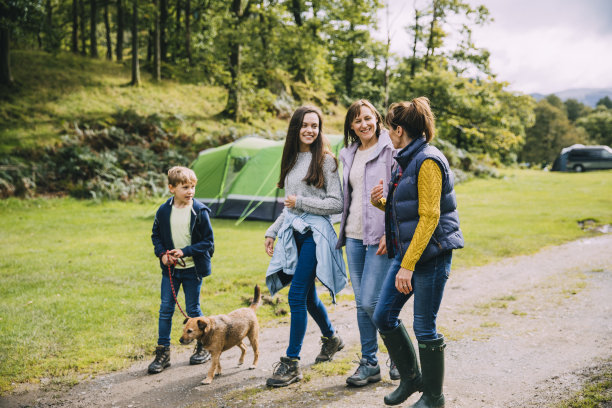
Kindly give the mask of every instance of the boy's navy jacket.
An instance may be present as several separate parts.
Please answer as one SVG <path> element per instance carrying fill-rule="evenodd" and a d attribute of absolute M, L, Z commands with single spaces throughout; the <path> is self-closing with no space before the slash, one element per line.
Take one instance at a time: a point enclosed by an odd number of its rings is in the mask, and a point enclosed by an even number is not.
<path fill-rule="evenodd" d="M 205 205 L 194 199 L 191 212 L 191 245 L 181 248 L 185 257 L 193 256 L 196 272 L 199 277 L 205 277 L 211 275 L 211 258 L 214 252 L 214 238 L 209 216 L 210 209 Z M 156 214 L 153 226 L 151 238 L 154 246 L 155 255 L 160 259 L 160 265 L 163 273 L 167 268 L 161 261 L 161 256 L 168 250 L 175 249 L 172 239 L 170 222 L 170 218 L 174 197 L 171 197 L 167 202 L 161 205 Z"/>

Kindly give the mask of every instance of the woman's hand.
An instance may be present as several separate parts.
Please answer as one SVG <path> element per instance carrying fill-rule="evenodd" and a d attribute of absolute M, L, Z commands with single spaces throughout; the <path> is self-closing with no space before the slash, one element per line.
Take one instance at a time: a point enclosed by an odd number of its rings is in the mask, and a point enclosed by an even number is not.
<path fill-rule="evenodd" d="M 413 271 L 401 267 L 396 275 L 395 284 L 396 289 L 401 293 L 407 295 L 412 291 L 411 278 L 412 280 Z"/>
<path fill-rule="evenodd" d="M 383 179 L 380 179 L 379 184 L 372 188 L 371 193 L 371 202 L 374 203 L 378 203 L 383 197 L 383 183 L 384 183 Z"/>
<path fill-rule="evenodd" d="M 291 196 L 287 196 L 284 202 L 285 207 L 290 208 L 295 208 L 295 207 L 297 200 L 297 196 L 295 195 L 289 195 Z"/>
<path fill-rule="evenodd" d="M 265 244 L 265 252 L 271 257 L 273 256 L 274 250 L 274 239 L 270 237 L 267 237 L 266 236 L 264 246 Z"/>
<path fill-rule="evenodd" d="M 380 240 L 379 245 L 377 250 L 376 255 L 383 255 L 387 254 L 386 241 L 386 235 L 383 235 Z"/>

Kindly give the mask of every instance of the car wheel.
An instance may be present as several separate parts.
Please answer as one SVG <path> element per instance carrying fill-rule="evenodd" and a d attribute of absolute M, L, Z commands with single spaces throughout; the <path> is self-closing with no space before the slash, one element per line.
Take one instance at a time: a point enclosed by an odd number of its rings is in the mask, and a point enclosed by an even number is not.
<path fill-rule="evenodd" d="M 575 165 L 573 168 L 575 172 L 582 172 L 584 171 L 584 167 L 581 165 Z"/>

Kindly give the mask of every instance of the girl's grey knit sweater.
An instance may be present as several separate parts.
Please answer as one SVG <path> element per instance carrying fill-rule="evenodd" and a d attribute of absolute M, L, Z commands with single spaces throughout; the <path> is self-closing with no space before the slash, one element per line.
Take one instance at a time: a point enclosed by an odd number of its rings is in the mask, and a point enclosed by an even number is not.
<path fill-rule="evenodd" d="M 298 214 L 306 212 L 317 215 L 329 215 L 341 213 L 343 209 L 343 198 L 341 188 L 341 182 L 339 177 L 335 160 L 331 155 L 326 154 L 323 167 L 324 179 L 324 185 L 321 189 L 307 184 L 304 180 L 308 172 L 312 156 L 311 152 L 299 152 L 296 163 L 286 176 L 285 181 L 285 196 L 296 195 L 297 197 L 295 208 L 288 210 Z M 276 238 L 277 233 L 282 225 L 284 218 L 284 213 L 281 213 L 275 222 L 265 233 L 266 237 Z"/>

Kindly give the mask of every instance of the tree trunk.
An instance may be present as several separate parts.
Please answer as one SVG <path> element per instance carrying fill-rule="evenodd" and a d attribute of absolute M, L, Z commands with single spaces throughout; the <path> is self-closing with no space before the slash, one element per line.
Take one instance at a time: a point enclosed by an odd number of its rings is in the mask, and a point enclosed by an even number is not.
<path fill-rule="evenodd" d="M 438 16 L 438 0 L 433 0 L 433 13 L 432 20 L 430 26 L 430 30 L 426 54 L 424 64 L 424 69 L 427 70 L 429 66 L 429 62 L 431 57 L 433 57 L 434 51 L 434 44 L 435 28 Z"/>
<path fill-rule="evenodd" d="M 172 62 L 176 61 L 176 58 L 180 55 L 181 35 L 180 36 L 181 28 L 181 0 L 176 0 L 176 14 L 174 40 L 174 48 L 172 54 Z"/>
<path fill-rule="evenodd" d="M 168 13 L 168 0 L 161 0 L 160 5 L 160 43 L 161 61 L 168 62 L 167 54 L 167 50 L 168 46 L 167 37 Z"/>
<path fill-rule="evenodd" d="M 303 25 L 302 13 L 301 0 L 292 0 L 291 5 L 291 11 L 294 17 L 294 20 L 297 26 L 300 27 Z"/>
<path fill-rule="evenodd" d="M 48 50 L 55 49 L 55 41 L 53 37 L 54 36 L 53 29 L 53 8 L 51 2 L 51 0 L 47 0 L 45 6 L 45 18 L 44 31 L 46 47 L 44 47 Z"/>
<path fill-rule="evenodd" d="M 352 86 L 354 75 L 354 55 L 351 51 L 347 56 L 345 62 L 345 88 L 347 96 L 352 97 Z"/>
<path fill-rule="evenodd" d="M 117 61 L 122 61 L 123 57 L 124 28 L 125 19 L 124 14 L 124 10 L 122 0 L 117 0 L 117 28 L 116 51 L 116 55 Z"/>
<path fill-rule="evenodd" d="M 104 7 L 104 20 L 106 35 L 107 50 L 106 55 L 106 59 L 108 60 L 112 60 L 112 45 L 110 28 L 109 13 L 108 6 L 109 0 L 105 0 Z"/>
<path fill-rule="evenodd" d="M 148 30 L 147 41 L 147 49 L 146 60 L 147 64 L 151 63 L 152 60 L 154 55 L 154 37 L 155 35 L 154 30 L 150 29 Z"/>
<path fill-rule="evenodd" d="M 72 24 L 71 47 L 71 52 L 77 54 L 78 52 L 78 0 L 72 0 Z"/>
<path fill-rule="evenodd" d="M 0 83 L 4 85 L 11 85 L 13 82 L 10 66 L 10 31 L 8 27 L 0 27 Z"/>
<path fill-rule="evenodd" d="M 233 0 L 230 11 L 234 21 L 229 40 L 229 68 L 231 79 L 228 88 L 228 98 L 226 106 L 222 114 L 238 122 L 241 116 L 241 87 L 240 83 L 241 67 L 241 49 L 242 47 L 240 35 L 240 27 L 242 20 L 249 15 L 250 2 L 248 0 L 244 11 L 242 11 L 242 0 Z"/>
<path fill-rule="evenodd" d="M 415 78 L 417 60 L 416 56 L 418 39 L 420 35 L 420 27 L 419 25 L 420 11 L 415 8 L 415 18 L 414 37 L 412 54 L 411 67 L 411 78 Z"/>
<path fill-rule="evenodd" d="M 354 61 L 355 56 L 353 52 L 349 51 L 346 57 L 345 62 L 345 78 L 344 76 L 345 84 L 345 88 L 347 96 L 352 97 L 352 85 L 354 77 L 355 66 Z M 349 33 L 351 33 L 350 37 L 352 37 L 355 29 L 353 23 L 350 23 L 349 29 Z"/>
<path fill-rule="evenodd" d="M 154 0 L 155 13 L 154 14 L 154 39 L 153 37 L 154 47 L 153 76 L 155 81 L 161 81 L 161 64 L 160 35 L 160 25 L 159 0 Z"/>
<path fill-rule="evenodd" d="M 191 49 L 191 38 L 190 17 L 191 13 L 190 6 L 191 0 L 185 0 L 185 49 L 187 58 L 190 66 L 193 65 Z"/>
<path fill-rule="evenodd" d="M 224 110 L 225 115 L 236 121 L 240 120 L 241 107 L 240 105 L 241 93 L 239 80 L 241 68 L 241 44 L 235 43 L 231 46 L 229 55 L 231 82 L 228 91 L 228 99 L 227 104 Z"/>
<path fill-rule="evenodd" d="M 390 54 L 389 56 L 391 39 L 390 31 L 390 27 L 389 20 L 390 22 L 389 7 L 389 1 L 387 0 L 385 4 L 386 12 L 386 34 L 387 38 L 384 56 L 384 74 L 383 78 L 384 96 L 384 106 L 385 108 L 389 106 L 389 62 Z"/>
<path fill-rule="evenodd" d="M 80 12 L 80 20 L 81 42 L 81 52 L 82 56 L 87 54 L 86 41 L 86 26 L 85 21 L 86 23 L 86 18 L 85 5 L 84 0 L 79 0 Z"/>
<path fill-rule="evenodd" d="M 132 25 L 131 29 L 132 39 L 132 75 L 131 86 L 140 86 L 140 75 L 138 55 L 138 0 L 133 0 Z"/>
<path fill-rule="evenodd" d="M 90 0 L 90 56 L 94 58 L 98 58 L 97 41 L 97 7 L 96 0 Z"/>

